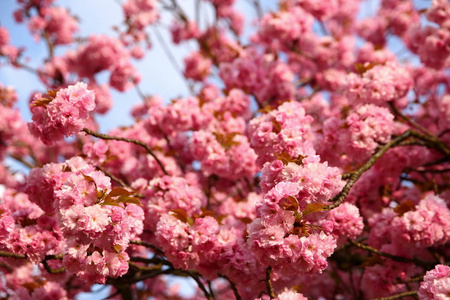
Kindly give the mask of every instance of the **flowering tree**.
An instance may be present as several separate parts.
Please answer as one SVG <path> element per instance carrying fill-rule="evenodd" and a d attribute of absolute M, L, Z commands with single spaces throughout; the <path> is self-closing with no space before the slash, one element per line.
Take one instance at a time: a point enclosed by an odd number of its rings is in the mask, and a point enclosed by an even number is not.
<path fill-rule="evenodd" d="M 258 0 L 250 1 L 258 16 L 251 38 L 243 38 L 244 15 L 235 10 L 234 0 L 196 0 L 193 17 L 175 0 L 127 0 L 121 3 L 125 21 L 116 23 L 116 36 L 78 36 L 78 19 L 54 0 L 18 0 L 14 17 L 47 45 L 48 55 L 37 70 L 27 65 L 26 50 L 10 43 L 8 28 L 0 27 L 0 58 L 2 63 L 37 74 L 43 89 L 30 96 L 31 122 L 25 122 L 16 107 L 17 95 L 14 88 L 0 83 L 0 158 L 6 162 L 12 159 L 30 169 L 19 177 L 4 164 L 0 166 L 1 201 L 0 206 L 0 297 L 7 299 L 69 299 L 99 283 L 111 286 L 109 299 L 416 299 L 449 299 L 450 295 L 450 179 L 450 3 L 445 0 L 425 1 L 425 5 L 407 0 L 382 0 L 373 18 L 358 18 L 359 8 L 368 4 L 357 0 L 280 0 L 276 11 L 263 10 Z M 148 29 L 159 25 L 161 12 L 171 13 L 170 33 L 174 44 L 196 44 L 196 49 L 185 58 L 182 73 L 190 89 L 190 97 L 165 101 L 138 88 L 141 77 L 135 66 L 149 51 L 153 36 Z M 143 102 L 130 111 L 136 123 L 101 134 L 95 117 L 108 111 L 112 104 L 111 89 L 122 92 L 136 88 Z M 189 296 L 168 284 L 168 275 L 194 279 L 196 292 Z M 391 52 L 388 40 L 396 39 L 407 59 Z M 107 84 L 99 80 L 101 72 L 109 77 Z"/>

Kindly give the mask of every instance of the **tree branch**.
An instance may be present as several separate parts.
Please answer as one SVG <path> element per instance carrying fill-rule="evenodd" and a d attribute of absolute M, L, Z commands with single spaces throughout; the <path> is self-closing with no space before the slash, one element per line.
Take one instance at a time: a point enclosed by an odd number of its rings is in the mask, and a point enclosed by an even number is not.
<path fill-rule="evenodd" d="M 222 275 L 220 276 L 224 278 L 229 282 L 231 289 L 232 289 L 235 296 L 236 300 L 242 300 L 242 299 L 236 286 L 234 282 L 230 280 L 227 276 Z"/>
<path fill-rule="evenodd" d="M 28 258 L 27 255 L 23 254 L 19 254 L 5 251 L 0 251 L 0 257 L 6 257 L 18 259 L 26 259 Z"/>
<path fill-rule="evenodd" d="M 429 268 L 435 265 L 435 263 L 427 261 L 417 258 L 413 258 L 411 259 L 403 257 L 390 254 L 371 247 L 353 240 L 349 240 L 350 243 L 357 247 L 362 249 L 390 259 L 399 262 L 412 262 L 420 266 L 427 268 Z"/>
<path fill-rule="evenodd" d="M 271 279 L 272 267 L 270 266 L 266 268 L 266 281 L 265 279 L 267 291 L 270 298 L 271 299 L 277 298 L 273 290 L 272 284 L 271 283 Z"/>
<path fill-rule="evenodd" d="M 349 174 L 345 174 L 342 176 L 349 179 L 343 189 L 334 197 L 329 201 L 334 203 L 324 207 L 324 210 L 329 210 L 333 209 L 337 207 L 345 200 L 353 186 L 362 175 L 366 171 L 372 167 L 384 153 L 388 151 L 389 149 L 400 145 L 409 138 L 413 137 L 425 142 L 424 146 L 428 146 L 435 149 L 439 151 L 446 156 L 445 161 L 450 157 L 450 149 L 441 141 L 437 137 L 433 136 L 426 135 L 413 130 L 408 130 L 406 131 L 378 149 L 368 161 L 361 167 L 357 170 Z"/>
<path fill-rule="evenodd" d="M 417 295 L 417 291 L 408 291 L 406 292 L 400 293 L 392 296 L 379 298 L 373 299 L 371 300 L 390 300 L 402 298 L 404 297 Z"/>
<path fill-rule="evenodd" d="M 202 291 L 207 299 L 210 300 L 214 300 L 214 297 L 209 293 L 204 285 L 201 281 L 201 280 L 198 275 L 195 274 L 190 271 L 183 271 L 193 279 L 195 280 L 198 285 L 198 286 Z"/>
<path fill-rule="evenodd" d="M 91 130 L 87 128 L 83 128 L 82 131 L 89 135 L 105 140 L 110 140 L 123 141 L 135 144 L 140 146 L 144 148 L 155 160 L 165 175 L 169 175 L 161 161 L 159 159 L 153 151 L 148 145 L 141 141 L 135 139 L 131 139 L 120 137 L 113 136 L 100 133 Z"/>
<path fill-rule="evenodd" d="M 411 126 L 415 128 L 425 134 L 432 136 L 433 134 L 425 128 L 413 120 L 409 117 L 401 113 L 401 111 L 397 108 L 393 102 L 388 102 L 388 104 L 391 109 L 397 117 L 398 117 Z"/>
<path fill-rule="evenodd" d="M 153 250 L 157 253 L 160 254 L 164 254 L 164 252 L 160 249 L 154 245 L 150 243 L 144 241 L 136 240 L 130 240 L 130 244 L 132 244 L 142 246 L 149 248 Z"/>
<path fill-rule="evenodd" d="M 129 188 L 131 187 L 119 178 L 114 175 L 113 174 L 102 167 L 100 166 L 96 166 L 96 168 L 112 179 L 118 183 L 123 187 Z"/>
<path fill-rule="evenodd" d="M 345 176 L 348 177 L 348 181 L 341 191 L 334 197 L 329 201 L 334 203 L 324 207 L 324 210 L 329 210 L 333 209 L 337 207 L 345 200 L 353 186 L 362 175 L 362 174 L 373 166 L 381 156 L 391 148 L 399 144 L 403 141 L 411 137 L 411 131 L 409 130 L 392 140 L 377 150 L 373 156 L 361 167 L 357 170 Z"/>

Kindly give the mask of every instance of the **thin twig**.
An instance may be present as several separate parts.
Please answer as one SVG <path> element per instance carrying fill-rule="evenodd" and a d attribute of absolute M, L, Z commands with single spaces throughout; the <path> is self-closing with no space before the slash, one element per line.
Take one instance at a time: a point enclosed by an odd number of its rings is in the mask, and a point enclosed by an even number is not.
<path fill-rule="evenodd" d="M 56 269 L 53 269 L 49 266 L 48 261 L 49 260 L 62 260 L 64 256 L 63 254 L 59 254 L 55 255 L 47 255 L 45 256 L 43 261 L 42 262 L 44 267 L 47 272 L 51 274 L 56 274 L 63 273 L 67 270 L 66 269 L 65 267 L 61 267 Z"/>
<path fill-rule="evenodd" d="M 379 298 L 373 299 L 371 300 L 390 300 L 397 299 L 409 296 L 413 296 L 417 295 L 417 291 L 409 291 L 401 293 L 392 296 Z"/>
<path fill-rule="evenodd" d="M 15 160 L 19 162 L 25 166 L 31 169 L 35 168 L 35 166 L 21 157 L 15 154 L 10 154 L 9 156 Z"/>
<path fill-rule="evenodd" d="M 118 183 L 123 187 L 130 188 L 130 186 L 120 179 L 104 168 L 100 166 L 97 166 L 96 168 L 112 179 Z"/>
<path fill-rule="evenodd" d="M 54 47 L 51 40 L 50 41 L 50 36 L 48 32 L 46 31 L 44 31 L 42 35 L 42 36 L 46 42 L 47 48 L 49 53 L 49 57 L 50 59 L 54 57 Z"/>
<path fill-rule="evenodd" d="M 222 275 L 221 277 L 225 278 L 229 283 L 232 290 L 235 296 L 236 300 L 242 300 L 242 299 L 236 286 L 234 282 L 230 280 L 227 276 Z"/>
<path fill-rule="evenodd" d="M 324 206 L 324 210 L 330 210 L 335 208 L 339 206 L 346 198 L 350 191 L 352 187 L 362 175 L 366 171 L 372 167 L 381 156 L 391 148 L 397 145 L 411 136 L 411 131 L 408 130 L 401 135 L 392 140 L 376 151 L 374 155 L 361 167 L 357 170 L 351 173 L 348 180 L 346 184 L 343 188 L 340 193 L 339 193 L 329 201 L 334 203 L 329 205 L 325 207 Z"/>
<path fill-rule="evenodd" d="M 161 161 L 159 159 L 153 151 L 148 145 L 141 141 L 135 139 L 131 139 L 120 137 L 113 136 L 100 133 L 91 130 L 87 128 L 83 128 L 82 131 L 83 131 L 87 134 L 105 140 L 110 140 L 123 141 L 135 144 L 140 146 L 144 148 L 155 160 L 165 175 L 169 175 Z"/>
<path fill-rule="evenodd" d="M 42 261 L 42 262 L 45 269 L 48 273 L 53 274 L 58 274 L 66 272 L 66 268 L 65 267 L 61 267 L 56 269 L 53 269 L 49 266 L 47 261 L 45 260 Z"/>
<path fill-rule="evenodd" d="M 437 136 L 433 135 L 423 134 L 413 130 L 411 130 L 411 136 L 412 136 L 427 143 L 427 146 L 434 148 L 439 151 L 447 157 L 447 159 L 450 158 L 450 148 L 448 148 L 446 144 L 441 141 Z"/>
<path fill-rule="evenodd" d="M 438 134 L 438 137 L 441 137 L 446 134 L 450 132 L 450 129 L 447 129 Z"/>
<path fill-rule="evenodd" d="M 420 275 L 418 276 L 412 277 L 407 280 L 401 281 L 403 280 L 397 280 L 397 283 L 402 284 L 410 283 L 415 282 L 419 282 L 423 280 L 424 276 L 425 275 Z"/>
<path fill-rule="evenodd" d="M 413 262 L 416 264 L 426 268 L 427 268 L 436 264 L 435 263 L 422 260 L 422 259 L 417 258 L 413 258 L 411 259 L 403 257 L 390 254 L 371 247 L 353 240 L 349 240 L 350 243 L 357 247 L 362 249 L 390 259 L 395 261 L 408 263 L 406 262 Z"/>
<path fill-rule="evenodd" d="M 450 172 L 450 168 L 440 169 L 426 169 L 420 168 L 412 169 L 414 168 L 409 168 L 404 171 L 406 172 L 410 172 L 412 171 L 420 173 L 443 173 Z"/>
<path fill-rule="evenodd" d="M 263 15 L 263 13 L 260 1 L 258 0 L 254 0 L 253 3 L 255 7 L 256 12 L 258 17 L 258 19 L 262 19 Z"/>
<path fill-rule="evenodd" d="M 0 251 L 0 257 L 7 257 L 19 259 L 27 259 L 27 255 L 23 254 L 19 254 L 5 251 Z"/>
<path fill-rule="evenodd" d="M 378 149 L 368 161 L 361 167 L 357 170 L 351 173 L 346 184 L 341 191 L 334 197 L 329 201 L 334 203 L 324 207 L 324 210 L 329 210 L 333 209 L 337 207 L 345 200 L 349 193 L 352 187 L 362 175 L 362 174 L 373 166 L 381 156 L 391 148 L 401 145 L 404 141 L 411 137 L 417 138 L 425 143 L 424 145 L 435 149 L 439 151 L 446 156 L 445 161 L 447 161 L 450 157 L 450 149 L 441 141 L 436 136 L 432 135 L 426 135 L 413 130 L 408 130 L 406 131 Z"/>
<path fill-rule="evenodd" d="M 272 267 L 270 266 L 266 268 L 266 281 L 265 279 L 267 291 L 270 298 L 272 299 L 276 298 L 276 296 L 273 290 L 272 284 L 271 283 L 271 279 Z"/>
<path fill-rule="evenodd" d="M 150 243 L 144 241 L 136 240 L 130 240 L 130 244 L 132 244 L 142 246 L 149 248 L 153 250 L 157 253 L 160 254 L 164 254 L 164 252 L 160 249 L 154 245 Z"/>
<path fill-rule="evenodd" d="M 424 133 L 425 134 L 432 136 L 433 134 L 425 128 L 413 120 L 409 117 L 401 113 L 401 111 L 397 108 L 393 102 L 388 102 L 388 104 L 391 109 L 394 113 L 394 114 L 407 123 L 418 130 Z"/>
<path fill-rule="evenodd" d="M 194 94 L 194 90 L 192 85 L 187 81 L 180 66 L 178 64 L 175 57 L 168 46 L 167 45 L 157 26 L 153 26 L 156 36 L 161 45 L 174 68 L 180 75 L 187 87 L 191 94 Z"/>
<path fill-rule="evenodd" d="M 174 266 L 168 261 L 163 258 L 157 257 L 159 256 L 153 256 L 152 258 L 148 258 L 132 256 L 130 257 L 130 261 L 135 262 L 141 262 L 147 264 L 155 264 L 164 265 L 172 267 Z"/>
<path fill-rule="evenodd" d="M 135 88 L 140 98 L 145 102 L 146 97 L 145 96 L 145 95 L 140 88 L 138 84 L 137 85 L 136 83 Z"/>
<path fill-rule="evenodd" d="M 138 270 L 142 271 L 146 271 L 161 270 L 162 265 L 156 265 L 146 266 L 142 266 L 138 265 L 131 261 L 128 261 L 129 266 L 130 266 Z"/>
<path fill-rule="evenodd" d="M 202 291 L 207 299 L 210 300 L 214 300 L 214 298 L 207 290 L 203 283 L 200 279 L 199 276 L 190 271 L 185 271 L 185 273 L 191 277 L 191 278 L 195 280 L 198 285 L 198 286 Z"/>

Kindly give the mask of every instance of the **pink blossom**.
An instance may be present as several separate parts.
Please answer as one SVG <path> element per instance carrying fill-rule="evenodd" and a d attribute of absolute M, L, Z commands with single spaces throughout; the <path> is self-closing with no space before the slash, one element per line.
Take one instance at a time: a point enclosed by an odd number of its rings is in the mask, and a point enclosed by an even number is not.
<path fill-rule="evenodd" d="M 250 130 L 251 146 L 258 155 L 258 163 L 261 165 L 276 158 L 277 155 L 288 154 L 294 160 L 301 156 L 307 156 L 315 153 L 310 142 L 312 117 L 306 114 L 302 106 L 296 102 L 286 102 L 281 105 L 275 110 L 253 119 L 250 123 Z"/>
<path fill-rule="evenodd" d="M 0 83 L 0 105 L 4 106 L 5 107 L 12 107 L 14 103 L 18 100 L 18 96 L 17 93 L 13 87 L 9 86 L 4 86 L 4 85 Z M 1 35 L 1 30 L 2 28 L 0 26 L 0 37 Z"/>
<path fill-rule="evenodd" d="M 171 28 L 172 39 L 175 44 L 178 44 L 187 40 L 198 37 L 200 33 L 197 25 L 196 22 L 192 21 L 193 20 L 186 22 L 180 22 L 176 20 L 172 25 Z"/>
<path fill-rule="evenodd" d="M 76 133 L 82 129 L 86 121 L 89 117 L 89 112 L 95 108 L 95 96 L 93 92 L 87 89 L 87 84 L 80 82 L 72 85 L 53 94 L 44 96 L 39 93 L 36 94 L 31 105 L 31 109 L 33 116 L 33 122 L 29 124 L 29 128 L 32 134 L 41 139 L 47 145 L 52 145 L 57 141 L 70 136 Z"/>
<path fill-rule="evenodd" d="M 288 66 L 277 60 L 271 55 L 262 55 L 255 49 L 249 48 L 231 63 L 223 63 L 220 67 L 220 75 L 228 89 L 235 88 L 239 88 L 247 92 L 255 95 L 258 100 L 262 103 L 269 100 L 280 100 L 291 99 L 294 92 L 294 88 L 292 84 L 294 76 Z"/>
<path fill-rule="evenodd" d="M 420 299 L 427 300 L 443 300 L 447 298 L 450 292 L 450 267 L 445 265 L 439 265 L 434 266 L 436 267 L 432 270 L 428 271 L 425 275 L 423 280 L 420 284 L 420 288 L 418 292 Z"/>
<path fill-rule="evenodd" d="M 76 31 L 78 31 L 78 23 L 76 19 L 70 15 L 66 9 L 62 7 L 46 7 L 40 10 L 41 15 L 30 18 L 29 28 L 33 32 L 38 39 L 40 34 L 44 35 L 48 35 L 51 40 L 53 44 L 57 45 L 64 44 L 69 44 L 73 42 L 73 36 Z"/>
<path fill-rule="evenodd" d="M 389 62 L 384 65 L 376 65 L 366 70 L 363 70 L 361 74 L 350 73 L 347 77 L 347 82 L 346 95 L 352 100 L 365 103 L 370 102 L 374 104 L 381 104 L 385 102 L 394 100 L 404 96 L 412 86 L 413 82 L 409 71 L 405 68 L 400 66 L 396 63 Z"/>
<path fill-rule="evenodd" d="M 127 62 L 121 62 L 114 67 L 111 73 L 109 82 L 110 86 L 122 92 L 124 92 L 130 89 L 134 86 L 140 82 L 140 76 L 135 67 L 131 63 Z"/>
<path fill-rule="evenodd" d="M 0 28 L 0 47 L 7 45 L 10 41 L 10 37 L 8 29 L 2 26 Z"/>
<path fill-rule="evenodd" d="M 363 219 L 360 215 L 359 210 L 356 206 L 348 203 L 344 203 L 335 209 L 331 210 L 326 220 L 332 221 L 332 233 L 336 239 L 337 238 L 344 236 L 351 239 L 355 239 L 362 231 L 364 227 Z"/>
<path fill-rule="evenodd" d="M 197 52 L 193 52 L 184 59 L 185 67 L 184 76 L 188 78 L 199 81 L 203 81 L 210 73 L 212 64 L 211 60 Z"/>
<path fill-rule="evenodd" d="M 445 21 L 449 20 L 450 16 L 450 5 L 448 1 L 442 0 L 433 0 L 432 2 L 432 6 L 427 10 L 426 15 L 427 19 L 438 24 L 442 26 L 442 24 L 443 26 Z"/>

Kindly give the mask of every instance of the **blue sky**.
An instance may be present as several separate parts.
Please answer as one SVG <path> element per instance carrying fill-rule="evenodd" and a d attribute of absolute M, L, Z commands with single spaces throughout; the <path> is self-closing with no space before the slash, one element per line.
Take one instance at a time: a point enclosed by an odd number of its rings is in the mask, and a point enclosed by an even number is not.
<path fill-rule="evenodd" d="M 153 46 L 144 59 L 133 63 L 143 76 L 139 85 L 144 94 L 158 94 L 167 102 L 175 98 L 188 96 L 189 92 L 184 81 L 171 63 L 155 35 L 154 29 L 149 29 Z M 79 36 L 85 37 L 91 34 L 104 34 L 117 37 L 116 33 L 112 30 L 112 26 L 120 24 L 122 17 L 122 11 L 118 0 L 56 0 L 57 5 L 69 8 L 71 13 L 80 18 L 80 27 Z M 17 7 L 15 0 L 1 0 L 0 5 L 0 24 L 10 30 L 12 44 L 16 46 L 22 46 L 26 47 L 25 56 L 27 60 L 27 64 L 33 67 L 39 66 L 48 53 L 44 43 L 35 41 L 24 24 L 17 24 L 12 17 L 12 13 Z M 30 94 L 35 91 L 45 91 L 45 87 L 38 81 L 36 76 L 26 71 L 8 66 L 0 66 L 0 82 L 15 87 L 19 95 L 20 109 L 25 120 L 29 121 L 31 117 L 27 105 Z M 101 131 L 105 132 L 118 126 L 133 124 L 129 114 L 130 108 L 141 101 L 136 91 L 133 89 L 125 93 L 120 93 L 112 90 L 114 105 L 108 114 L 97 118 L 100 125 Z M 175 47 L 170 43 L 170 38 L 166 25 L 170 24 L 169 14 L 163 13 L 161 21 L 163 25 L 159 26 L 159 31 L 170 48 L 179 66 L 183 68 L 183 57 L 197 48 L 194 43 Z M 248 1 L 238 1 L 236 5 L 238 10 L 245 13 L 248 23 L 256 16 Z M 184 1 L 179 1 L 187 13 L 192 15 L 194 10 L 194 1 Z M 67 51 L 67 47 L 58 47 L 56 54 L 60 55 Z M 98 78 L 100 82 L 107 82 L 107 74 L 101 74 Z M 263 1 L 264 7 L 274 6 L 275 1 Z M 251 26 L 247 26 L 246 37 L 252 31 Z M 203 13 L 211 14 L 210 10 Z"/>

